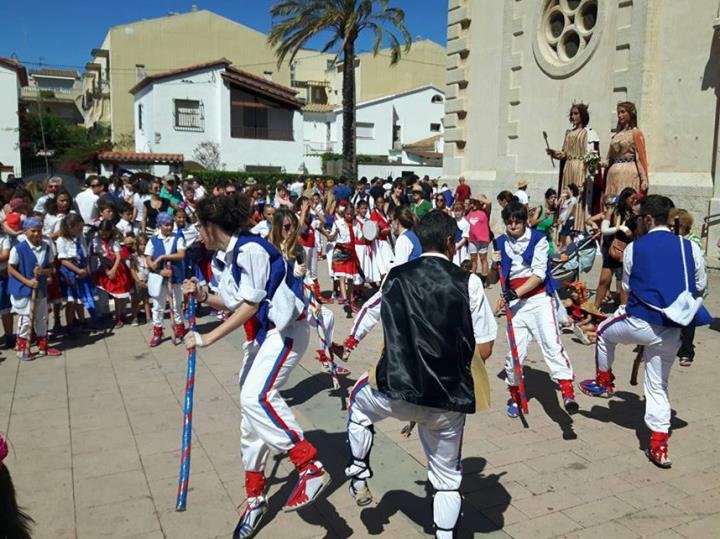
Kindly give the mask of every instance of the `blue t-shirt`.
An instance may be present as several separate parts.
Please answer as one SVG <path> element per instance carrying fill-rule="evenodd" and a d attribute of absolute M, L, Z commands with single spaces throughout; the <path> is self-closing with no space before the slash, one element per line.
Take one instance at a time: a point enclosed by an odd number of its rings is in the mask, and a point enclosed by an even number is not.
<path fill-rule="evenodd" d="M 333 193 L 337 201 L 348 200 L 352 194 L 352 190 L 350 187 L 341 184 L 336 186 L 333 191 Z"/>

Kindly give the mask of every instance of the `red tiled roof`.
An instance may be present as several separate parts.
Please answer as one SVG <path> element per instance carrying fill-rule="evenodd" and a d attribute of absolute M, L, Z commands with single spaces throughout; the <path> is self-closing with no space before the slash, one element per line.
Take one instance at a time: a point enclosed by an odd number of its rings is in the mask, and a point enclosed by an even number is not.
<path fill-rule="evenodd" d="M 98 160 L 105 162 L 132 163 L 184 163 L 184 154 L 145 153 L 133 152 L 125 152 L 106 151 L 98 153 Z"/>
<path fill-rule="evenodd" d="M 403 145 L 403 149 L 408 150 L 435 150 L 435 143 L 442 137 L 442 133 L 428 138 L 417 141 L 413 143 Z"/>
<path fill-rule="evenodd" d="M 22 86 L 28 86 L 28 78 L 26 68 L 21 64 L 15 60 L 8 58 L 0 56 L 0 64 L 11 69 L 15 70 L 20 80 Z"/>
<path fill-rule="evenodd" d="M 300 108 L 305 104 L 296 97 L 297 93 L 295 90 L 239 69 L 232 67 L 230 64 L 222 75 L 223 79 L 231 84 L 251 90 L 273 99 L 294 107 Z"/>
<path fill-rule="evenodd" d="M 332 112 L 339 106 L 330 104 L 323 104 L 311 103 L 303 106 L 303 111 L 311 113 L 319 113 Z"/>
<path fill-rule="evenodd" d="M 225 58 L 220 58 L 215 60 L 203 63 L 196 64 L 189 66 L 161 72 L 147 76 L 130 89 L 129 92 L 134 95 L 140 90 L 153 82 L 169 77 L 175 76 L 180 74 L 192 72 L 197 70 L 204 69 L 218 65 L 230 66 L 231 62 Z"/>

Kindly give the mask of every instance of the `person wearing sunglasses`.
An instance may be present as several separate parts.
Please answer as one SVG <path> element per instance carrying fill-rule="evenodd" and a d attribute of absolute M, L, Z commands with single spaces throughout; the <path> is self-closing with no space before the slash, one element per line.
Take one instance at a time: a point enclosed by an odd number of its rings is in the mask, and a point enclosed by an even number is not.
<path fill-rule="evenodd" d="M 63 181 L 62 178 L 56 176 L 47 180 L 44 184 L 45 194 L 39 197 L 33 209 L 34 212 L 42 214 L 46 214 L 45 205 L 49 199 L 53 199 L 57 191 L 62 185 Z"/>

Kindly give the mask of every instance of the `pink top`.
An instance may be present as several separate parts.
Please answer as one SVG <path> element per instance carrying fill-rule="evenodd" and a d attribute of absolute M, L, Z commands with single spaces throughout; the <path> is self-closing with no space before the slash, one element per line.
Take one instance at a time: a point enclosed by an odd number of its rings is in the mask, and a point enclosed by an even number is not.
<path fill-rule="evenodd" d="M 487 214 L 484 211 L 478 210 L 469 213 L 465 218 L 470 224 L 470 230 L 469 239 L 473 242 L 489 242 L 489 230 Z"/>

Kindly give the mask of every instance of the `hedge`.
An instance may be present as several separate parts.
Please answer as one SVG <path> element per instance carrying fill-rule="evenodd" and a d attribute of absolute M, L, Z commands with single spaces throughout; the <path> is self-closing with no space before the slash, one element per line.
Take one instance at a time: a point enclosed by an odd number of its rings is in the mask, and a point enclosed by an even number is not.
<path fill-rule="evenodd" d="M 317 178 L 329 179 L 331 176 L 303 174 L 256 172 L 224 171 L 188 171 L 185 175 L 191 175 L 206 187 L 211 188 L 220 183 L 230 180 L 243 182 L 252 176 L 259 184 L 267 186 L 274 186 L 279 179 L 287 183 L 292 183 L 298 179 Z"/>

